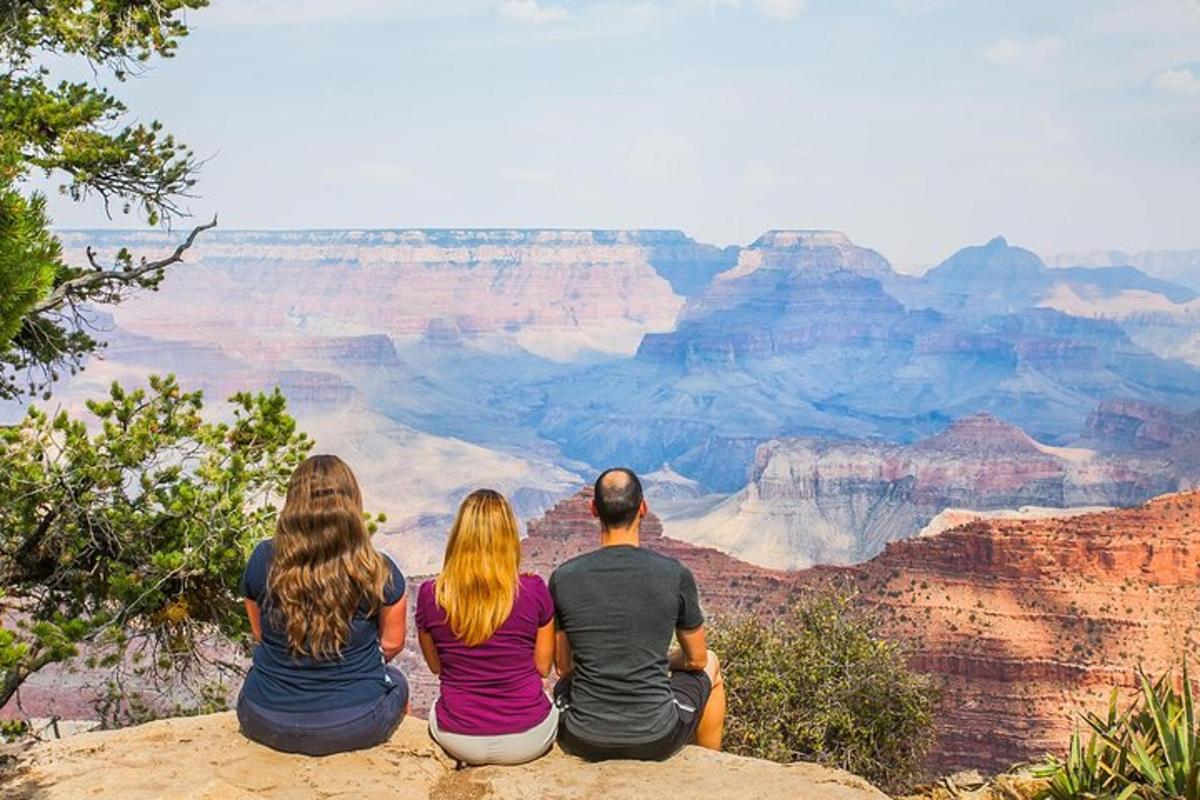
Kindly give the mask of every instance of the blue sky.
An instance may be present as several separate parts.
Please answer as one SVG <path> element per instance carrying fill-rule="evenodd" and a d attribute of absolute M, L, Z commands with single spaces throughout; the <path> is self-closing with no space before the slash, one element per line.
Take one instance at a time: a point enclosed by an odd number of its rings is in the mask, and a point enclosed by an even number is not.
<path fill-rule="evenodd" d="M 225 228 L 523 226 L 680 228 L 705 241 L 744 244 L 769 227 L 838 228 L 904 266 L 937 263 L 957 247 L 999 234 L 1041 252 L 1116 247 L 1128 249 L 1200 247 L 1200 0 L 436 0 L 217 0 L 190 18 L 194 30 L 176 58 L 118 89 L 139 118 L 159 118 L 209 160 L 191 207 L 198 216 L 219 211 Z M 98 228 L 103 211 L 56 198 L 52 203 L 57 225 Z"/>

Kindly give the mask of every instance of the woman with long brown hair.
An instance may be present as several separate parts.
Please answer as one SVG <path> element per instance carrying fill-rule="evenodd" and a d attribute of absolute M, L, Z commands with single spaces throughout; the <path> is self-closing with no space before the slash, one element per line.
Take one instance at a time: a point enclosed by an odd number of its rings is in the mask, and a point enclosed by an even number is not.
<path fill-rule="evenodd" d="M 406 628 L 405 579 L 392 560 L 375 549 L 365 526 L 361 491 L 349 467 L 335 455 L 317 455 L 304 460 L 292 476 L 273 539 L 260 543 L 251 555 L 242 582 L 246 608 L 257 647 L 238 702 L 238 717 L 245 736 L 275 749 L 317 755 L 368 747 L 385 740 L 402 718 L 408 704 L 408 685 L 403 673 L 387 665 L 404 647 Z"/>
<path fill-rule="evenodd" d="M 516 518 L 507 500 L 497 492 L 483 488 L 470 494 L 461 504 L 449 536 L 442 573 L 420 587 L 416 616 L 421 650 L 431 671 L 439 677 L 440 695 L 428 714 L 431 736 L 453 757 L 466 764 L 519 764 L 538 758 L 551 748 L 557 732 L 557 712 L 544 691 L 543 678 L 549 675 L 555 643 L 553 602 L 541 577 L 520 574 L 520 542 Z"/>

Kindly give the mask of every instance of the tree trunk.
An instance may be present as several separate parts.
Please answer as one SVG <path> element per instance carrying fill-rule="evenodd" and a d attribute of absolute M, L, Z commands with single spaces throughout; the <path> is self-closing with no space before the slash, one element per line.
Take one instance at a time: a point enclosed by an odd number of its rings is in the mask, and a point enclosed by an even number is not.
<path fill-rule="evenodd" d="M 49 648 L 45 648 L 33 655 L 25 658 L 12 667 L 0 673 L 0 708 L 4 707 L 15 695 L 25 680 L 42 668 L 56 660 Z"/>

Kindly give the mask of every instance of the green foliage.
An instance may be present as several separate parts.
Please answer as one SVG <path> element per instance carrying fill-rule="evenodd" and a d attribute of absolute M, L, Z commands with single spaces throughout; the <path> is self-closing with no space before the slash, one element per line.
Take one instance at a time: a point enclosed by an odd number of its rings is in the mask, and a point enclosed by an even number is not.
<path fill-rule="evenodd" d="M 775 619 L 741 617 L 717 621 L 709 634 L 710 646 L 721 656 L 728 694 L 726 746 L 732 752 L 784 762 L 806 760 L 843 768 L 887 787 L 901 787 L 913 781 L 934 741 L 933 712 L 939 694 L 931 679 L 908 669 L 902 649 L 878 636 L 876 620 L 853 607 L 853 596 L 822 591 L 805 597 Z"/>
<path fill-rule="evenodd" d="M 1088 713 L 1082 719 L 1090 731 L 1086 743 L 1078 729 L 1072 737 L 1066 760 L 1049 757 L 1036 772 L 1050 783 L 1037 797 L 1042 800 L 1200 800 L 1200 733 L 1197 729 L 1193 705 L 1193 692 L 1186 664 L 1179 689 L 1170 670 L 1153 683 L 1145 673 L 1139 673 L 1140 693 L 1134 703 L 1123 712 L 1118 712 L 1118 690 L 1113 691 L 1106 717 Z"/>
<path fill-rule="evenodd" d="M 89 266 L 68 266 L 46 216 L 44 197 L 25 188 L 25 180 L 33 175 L 58 176 L 62 192 L 77 201 L 99 196 L 107 212 L 138 213 L 152 224 L 181 214 L 179 202 L 193 186 L 197 163 L 193 153 L 163 130 L 159 122 L 125 124 L 127 108 L 100 83 L 106 72 L 120 83 L 156 56 L 170 58 L 187 30 L 182 14 L 207 5 L 207 0 L 18 0 L 0 3 L 0 398 L 13 398 L 27 390 L 44 390 L 64 368 L 74 370 L 98 344 L 87 334 L 86 304 L 120 302 L 130 291 L 155 288 L 162 279 L 162 268 L 140 269 L 128 252 L 119 253 L 110 269 L 90 258 Z M 56 81 L 47 65 L 72 58 L 83 59 L 94 69 L 91 82 Z"/>
<path fill-rule="evenodd" d="M 28 722 L 25 720 L 16 720 L 0 719 L 0 742 L 10 742 L 21 738 L 27 735 L 30 729 Z"/>
<path fill-rule="evenodd" d="M 0 431 L 0 587 L 0 617 L 16 621 L 0 631 L 0 706 L 27 677 L 45 665 L 73 657 L 82 641 L 109 654 L 94 665 L 117 667 L 133 641 L 153 664 L 183 669 L 203 654 L 206 640 L 243 642 L 247 631 L 237 586 L 250 547 L 273 532 L 276 499 L 312 445 L 288 414 L 282 394 L 235 395 L 227 422 L 204 420 L 201 394 L 184 392 L 172 377 L 151 377 L 149 390 L 128 391 L 114 383 L 107 399 L 87 403 L 93 426 L 64 412 L 53 414 L 32 407 L 20 425 Z"/>

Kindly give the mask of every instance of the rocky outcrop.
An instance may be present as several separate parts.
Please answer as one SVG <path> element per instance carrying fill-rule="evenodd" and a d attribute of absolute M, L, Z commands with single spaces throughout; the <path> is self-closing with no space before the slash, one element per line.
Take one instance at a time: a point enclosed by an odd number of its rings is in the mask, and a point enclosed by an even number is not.
<path fill-rule="evenodd" d="M 908 645 L 914 668 L 940 677 L 945 690 L 937 717 L 940 734 L 932 765 L 941 773 L 970 767 L 1000 772 L 1013 764 L 1063 750 L 1080 709 L 1103 710 L 1113 686 L 1133 690 L 1137 666 L 1157 674 L 1193 654 L 1200 641 L 1200 492 L 1166 495 L 1140 507 L 1055 519 L 1005 519 L 978 521 L 931 536 L 892 544 L 873 561 L 841 573 L 858 585 L 860 602 L 880 614 L 887 635 Z"/>
<path fill-rule="evenodd" d="M 1089 444 L 1104 452 L 1145 454 L 1200 463 L 1200 411 L 1181 413 L 1147 403 L 1129 400 L 1119 400 L 1102 403 L 1088 419 L 1083 439 Z"/>
<path fill-rule="evenodd" d="M 747 561 L 774 568 L 801 568 L 816 564 L 846 564 L 862 562 L 878 554 L 887 542 L 914 536 L 946 509 L 997 510 L 1024 507 L 1126 506 L 1190 485 L 1200 474 L 1163 459 L 1132 455 L 1108 456 L 1089 450 L 1045 446 L 1016 427 L 984 413 L 957 421 L 938 434 L 909 446 L 879 442 L 785 439 L 768 442 L 758 448 L 747 487 L 700 516 L 670 518 L 665 525 L 671 536 L 722 550 Z"/>
<path fill-rule="evenodd" d="M 242 738 L 232 712 L 199 717 L 168 719 L 118 731 L 84 734 L 31 747 L 0 768 L 0 781 L 9 800 L 206 800 L 297 800 L 301 798 L 395 798 L 399 800 L 571 800 L 603 796 L 609 800 L 639 800 L 657 796 L 734 797 L 754 800 L 886 800 L 886 796 L 861 779 L 847 773 L 810 764 L 782 765 L 689 747 L 668 762 L 613 762 L 590 764 L 557 751 L 520 767 L 484 767 L 459 771 L 429 738 L 423 721 L 407 718 L 387 742 L 371 749 L 317 758 L 279 753 Z"/>

